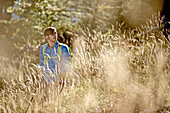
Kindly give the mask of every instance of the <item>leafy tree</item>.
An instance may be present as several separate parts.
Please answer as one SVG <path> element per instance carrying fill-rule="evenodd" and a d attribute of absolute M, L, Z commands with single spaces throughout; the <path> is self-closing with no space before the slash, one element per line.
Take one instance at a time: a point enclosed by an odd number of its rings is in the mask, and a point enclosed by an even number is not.
<path fill-rule="evenodd" d="M 68 8 L 68 4 L 69 0 L 65 0 L 61 1 L 57 0 L 33 0 L 29 1 L 15 1 L 15 7 L 11 6 L 7 8 L 7 12 L 10 13 L 14 13 L 19 16 L 19 19 L 12 19 L 9 21 L 2 21 L 7 25 L 3 28 L 6 29 L 4 34 L 5 34 L 6 39 L 10 40 L 11 42 L 12 47 L 15 52 L 10 55 L 8 55 L 13 57 L 18 58 L 18 56 L 27 56 L 24 54 L 34 54 L 34 52 L 38 55 L 37 51 L 39 51 L 38 48 L 41 44 L 42 40 L 44 39 L 42 33 L 43 29 L 48 26 L 52 26 L 56 27 L 59 32 L 59 36 L 64 34 L 62 33 L 66 31 L 67 31 L 76 25 L 72 24 L 71 20 L 73 16 L 72 14 L 73 12 Z M 65 32 L 64 35 L 68 35 Z"/>

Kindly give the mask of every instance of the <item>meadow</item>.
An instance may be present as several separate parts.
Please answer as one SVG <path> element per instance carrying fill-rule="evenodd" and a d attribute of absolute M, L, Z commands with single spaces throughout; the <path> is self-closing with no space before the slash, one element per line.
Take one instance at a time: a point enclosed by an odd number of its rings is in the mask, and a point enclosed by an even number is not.
<path fill-rule="evenodd" d="M 170 112 L 170 84 L 169 61 L 169 44 L 160 30 L 154 30 L 147 33 L 148 28 L 157 27 L 159 22 L 155 16 L 154 18 L 142 26 L 131 29 L 123 29 L 127 26 L 124 24 L 118 24 L 109 29 L 108 32 L 103 34 L 102 30 L 99 28 L 90 33 L 88 28 L 82 30 L 80 34 L 75 34 L 75 39 L 73 43 L 73 56 L 70 65 L 70 69 L 67 74 L 66 83 L 60 95 L 59 92 L 60 87 L 55 85 L 51 85 L 50 99 L 47 102 L 44 98 L 44 83 L 39 81 L 42 75 L 38 68 L 38 64 L 30 63 L 31 55 L 27 55 L 19 61 L 13 61 L 9 63 L 5 60 L 1 62 L 0 69 L 1 82 L 0 99 L 0 112 L 5 113 L 24 113 L 30 101 L 29 113 L 151 113 L 162 112 L 166 113 Z M 32 96 L 34 97 L 31 103 L 30 100 Z M 19 62 L 17 66 L 15 66 L 15 62 Z"/>

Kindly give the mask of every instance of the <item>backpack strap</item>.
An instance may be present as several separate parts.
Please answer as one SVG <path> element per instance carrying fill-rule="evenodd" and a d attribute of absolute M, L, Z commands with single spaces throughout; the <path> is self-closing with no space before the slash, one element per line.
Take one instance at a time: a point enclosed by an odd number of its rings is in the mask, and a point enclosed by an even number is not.
<path fill-rule="evenodd" d="M 62 44 L 60 43 L 58 43 L 58 53 L 60 57 L 61 62 L 62 60 Z"/>
<path fill-rule="evenodd" d="M 43 47 L 43 56 L 44 56 L 47 44 L 47 42 Z"/>

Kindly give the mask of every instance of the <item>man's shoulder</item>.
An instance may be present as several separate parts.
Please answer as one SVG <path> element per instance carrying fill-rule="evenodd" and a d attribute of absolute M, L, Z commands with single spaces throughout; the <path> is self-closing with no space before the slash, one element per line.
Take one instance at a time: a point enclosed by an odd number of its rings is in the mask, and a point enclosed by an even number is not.
<path fill-rule="evenodd" d="M 43 51 L 47 45 L 47 43 L 46 43 L 42 45 L 41 44 L 40 51 Z"/>
<path fill-rule="evenodd" d="M 41 46 L 47 46 L 48 43 L 46 43 Z"/>
<path fill-rule="evenodd" d="M 57 44 L 63 48 L 67 48 L 69 47 L 65 44 L 61 43 Z"/>

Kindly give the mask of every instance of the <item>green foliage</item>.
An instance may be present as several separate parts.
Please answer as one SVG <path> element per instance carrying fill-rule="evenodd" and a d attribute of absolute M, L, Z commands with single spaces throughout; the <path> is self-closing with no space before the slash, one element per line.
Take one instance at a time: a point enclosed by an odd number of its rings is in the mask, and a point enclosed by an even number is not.
<path fill-rule="evenodd" d="M 2 29 L 4 30 L 4 37 L 9 40 L 14 52 L 8 53 L 8 56 L 12 57 L 19 60 L 21 58 L 27 55 L 27 54 L 31 54 L 36 55 L 32 58 L 37 58 L 33 61 L 38 61 L 38 49 L 41 44 L 45 42 L 43 35 L 43 29 L 48 26 L 52 26 L 56 27 L 59 32 L 59 38 L 63 37 L 64 34 L 67 39 L 71 37 L 65 32 L 69 31 L 71 32 L 72 27 L 76 28 L 76 27 L 75 23 L 74 26 L 71 21 L 72 18 L 74 14 L 71 10 L 69 10 L 68 4 L 68 0 L 59 1 L 57 0 L 42 0 L 36 1 L 38 0 L 27 1 L 23 0 L 25 1 L 15 1 L 15 7 L 11 6 L 7 8 L 7 12 L 10 13 L 14 13 L 19 16 L 19 19 L 12 19 L 9 21 L 1 21 L 4 25 Z M 70 41 L 66 43 L 70 45 L 71 45 Z M 64 39 L 59 40 L 62 42 Z M 4 48 L 6 48 L 5 45 Z"/>

